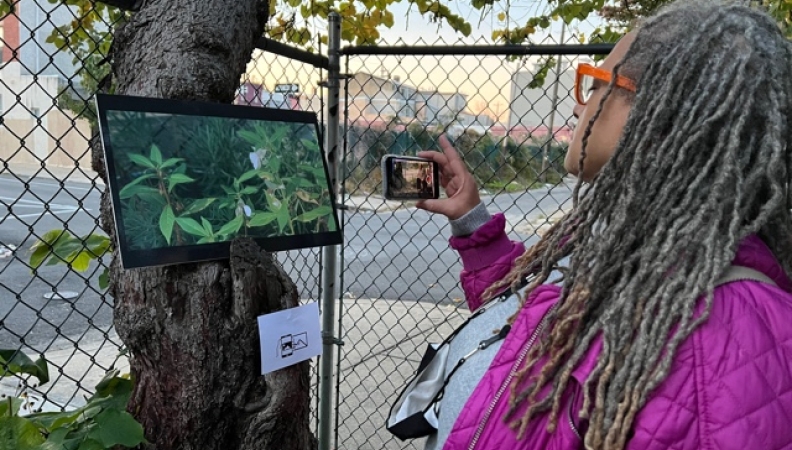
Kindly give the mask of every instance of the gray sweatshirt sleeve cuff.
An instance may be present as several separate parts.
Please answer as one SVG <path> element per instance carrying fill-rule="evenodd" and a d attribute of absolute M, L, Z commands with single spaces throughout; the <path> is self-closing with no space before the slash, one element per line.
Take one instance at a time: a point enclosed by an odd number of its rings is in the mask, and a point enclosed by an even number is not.
<path fill-rule="evenodd" d="M 492 217 L 485 205 L 483 201 L 480 204 L 458 219 L 448 221 L 450 222 L 451 232 L 453 236 L 467 236 L 472 234 L 479 228 L 489 221 Z"/>

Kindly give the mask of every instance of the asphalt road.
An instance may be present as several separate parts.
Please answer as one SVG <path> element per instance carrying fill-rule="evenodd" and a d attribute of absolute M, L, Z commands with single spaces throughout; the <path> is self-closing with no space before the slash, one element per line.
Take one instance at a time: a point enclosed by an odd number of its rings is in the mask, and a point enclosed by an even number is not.
<path fill-rule="evenodd" d="M 100 190 L 88 184 L 70 183 L 63 190 L 56 181 L 38 178 L 28 183 L 4 175 L 0 180 L 0 203 L 2 207 L 0 218 L 0 246 L 17 248 L 12 255 L 0 252 L 0 283 L 0 348 L 16 348 L 20 342 L 44 351 L 49 350 L 58 335 L 66 336 L 75 341 L 95 326 L 108 331 L 112 318 L 111 300 L 99 294 L 97 280 L 100 271 L 95 262 L 85 274 L 70 273 L 65 265 L 44 266 L 34 272 L 27 264 L 31 247 L 41 235 L 52 229 L 64 229 L 65 223 L 74 234 L 83 235 L 99 231 L 97 222 Z M 56 292 L 72 292 L 78 294 L 73 300 L 47 299 L 44 295 Z M 68 341 L 61 340 L 57 345 L 67 345 Z"/>
<path fill-rule="evenodd" d="M 97 224 L 101 189 L 84 183 L 69 182 L 62 189 L 57 181 L 38 178 L 28 184 L 12 177 L 0 175 L 0 282 L 0 348 L 16 348 L 21 342 L 42 352 L 72 346 L 88 333 L 109 333 L 112 323 L 112 299 L 103 295 L 99 289 L 97 280 L 102 270 L 96 263 L 84 274 L 70 273 L 65 265 L 45 266 L 33 272 L 27 264 L 31 247 L 44 232 L 66 226 L 76 234 L 102 233 Z M 448 247 L 449 230 L 445 219 L 416 209 L 404 209 L 391 212 L 343 211 L 345 243 L 339 261 L 343 274 L 341 286 L 342 294 L 348 297 L 451 303 L 463 297 L 457 278 L 461 268 L 457 254 Z M 492 212 L 503 211 L 513 229 L 512 238 L 530 243 L 536 239 L 528 223 L 549 216 L 568 200 L 571 190 L 563 185 L 552 188 L 486 198 Z M 279 253 L 285 269 L 297 284 L 303 298 L 319 298 L 321 248 Z M 55 291 L 77 293 L 73 300 L 44 298 Z M 17 248 L 12 254 L 3 253 L 2 246 Z"/>

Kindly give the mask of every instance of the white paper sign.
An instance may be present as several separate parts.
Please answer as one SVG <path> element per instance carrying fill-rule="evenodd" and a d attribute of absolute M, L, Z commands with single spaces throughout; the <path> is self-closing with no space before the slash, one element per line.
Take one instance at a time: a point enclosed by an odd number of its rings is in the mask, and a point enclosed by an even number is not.
<path fill-rule="evenodd" d="M 261 353 L 261 369 L 263 375 L 277 370 L 309 359 L 322 354 L 322 349 L 319 310 L 316 301 L 308 304 L 269 314 L 263 315 L 258 317 Z"/>

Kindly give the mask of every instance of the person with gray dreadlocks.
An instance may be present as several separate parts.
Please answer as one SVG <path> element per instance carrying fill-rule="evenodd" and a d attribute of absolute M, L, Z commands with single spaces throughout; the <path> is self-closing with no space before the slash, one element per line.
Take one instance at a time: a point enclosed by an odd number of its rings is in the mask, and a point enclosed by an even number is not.
<path fill-rule="evenodd" d="M 792 449 L 792 196 L 790 189 L 792 130 L 792 48 L 770 16 L 746 6 L 709 0 L 693 0 L 674 3 L 624 37 L 599 67 L 582 64 L 578 66 L 575 115 L 579 121 L 564 165 L 582 180 L 573 192 L 573 209 L 529 250 L 505 237 L 503 214 L 489 215 L 481 202 L 475 182 L 451 144 L 443 138 L 441 152 L 420 153 L 440 164 L 446 199 L 422 201 L 418 207 L 449 217 L 452 228 L 451 246 L 460 252 L 464 267 L 461 277 L 471 311 L 495 302 L 506 287 L 518 293 L 502 304 L 515 306 L 507 313 L 494 313 L 512 327 L 501 342 L 471 356 L 464 367 L 451 376 L 440 404 L 438 432 L 429 438 L 429 449 Z M 452 342 L 452 346 L 474 345 L 494 332 L 492 320 L 478 327 L 478 334 L 465 338 L 461 335 L 476 328 L 474 319 Z M 555 285 L 549 277 L 557 269 L 564 275 Z M 567 257 L 569 266 L 560 269 L 559 262 Z"/>

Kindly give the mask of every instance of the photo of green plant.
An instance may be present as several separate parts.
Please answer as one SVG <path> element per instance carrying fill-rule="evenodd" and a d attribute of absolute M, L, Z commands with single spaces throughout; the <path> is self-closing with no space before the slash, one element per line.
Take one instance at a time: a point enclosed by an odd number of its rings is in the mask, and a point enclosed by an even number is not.
<path fill-rule="evenodd" d="M 128 250 L 148 250 L 225 242 L 241 236 L 257 238 L 310 235 L 339 231 L 337 224 L 315 123 L 253 120 L 240 118 L 169 114 L 140 111 L 107 110 L 105 114 L 105 147 L 112 146 L 112 170 L 116 215 L 123 232 L 119 234 Z"/>

